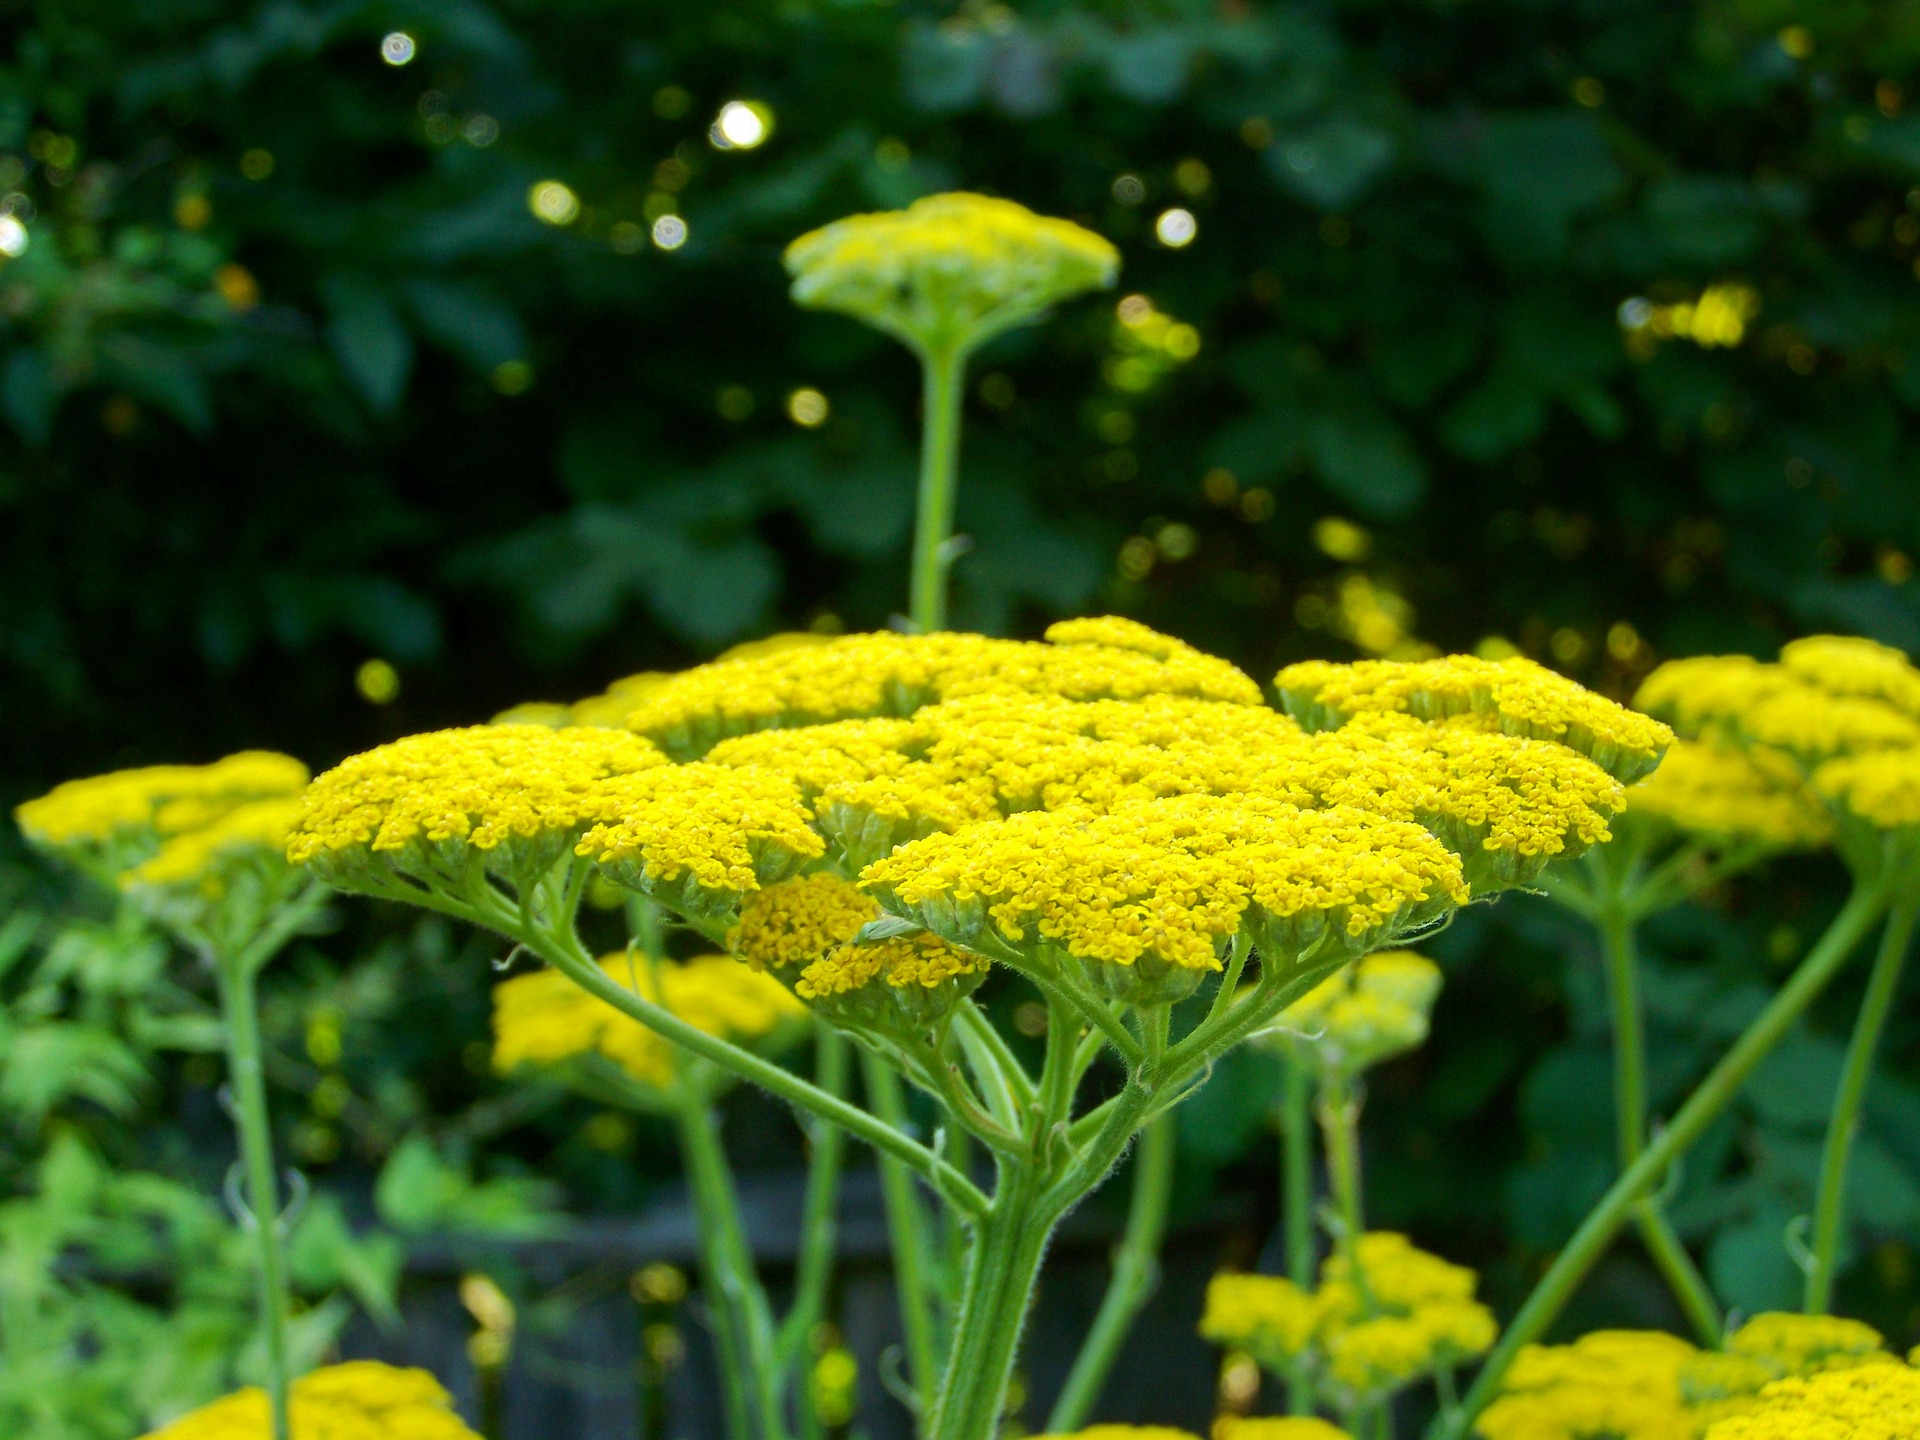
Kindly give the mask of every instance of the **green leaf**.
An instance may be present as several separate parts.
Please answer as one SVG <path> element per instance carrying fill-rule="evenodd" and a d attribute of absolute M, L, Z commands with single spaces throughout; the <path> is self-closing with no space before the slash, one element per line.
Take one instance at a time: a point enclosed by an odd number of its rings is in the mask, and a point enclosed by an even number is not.
<path fill-rule="evenodd" d="M 4 409 L 9 422 L 20 436 L 36 448 L 44 448 L 49 441 L 60 392 L 47 358 L 38 348 L 21 344 L 13 349 L 0 373 L 0 407 Z"/>
<path fill-rule="evenodd" d="M 1716 1293 L 1731 1308 L 1749 1314 L 1797 1308 L 1803 1277 L 1789 1254 L 1785 1234 L 1796 1218 L 1789 1208 L 1778 1202 L 1768 1202 L 1746 1220 L 1723 1229 L 1708 1243 L 1706 1271 Z"/>
<path fill-rule="evenodd" d="M 1396 519 L 1409 513 L 1424 496 L 1427 483 L 1425 465 L 1401 429 L 1382 412 L 1370 407 L 1310 416 L 1306 426 L 1307 446 L 1322 484 L 1365 515 Z"/>
<path fill-rule="evenodd" d="M 1385 174 L 1395 157 L 1396 145 L 1392 134 L 1350 116 L 1337 115 L 1276 142 L 1266 151 L 1265 165 L 1282 186 L 1303 200 L 1319 209 L 1337 211 L 1351 207 L 1375 181 Z"/>
<path fill-rule="evenodd" d="M 414 359 L 413 340 L 392 300 L 379 286 L 364 277 L 345 273 L 331 276 L 322 288 L 328 310 L 327 339 L 348 381 L 370 409 L 380 414 L 392 414 L 403 396 Z"/>

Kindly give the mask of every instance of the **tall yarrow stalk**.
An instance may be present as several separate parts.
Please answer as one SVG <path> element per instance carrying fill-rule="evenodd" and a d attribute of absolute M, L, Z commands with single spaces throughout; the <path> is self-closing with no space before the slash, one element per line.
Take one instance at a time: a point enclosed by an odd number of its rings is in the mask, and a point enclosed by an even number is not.
<path fill-rule="evenodd" d="M 1585 878 L 1564 871 L 1548 883 L 1557 895 L 1589 913 L 1635 918 L 1780 848 L 1829 841 L 1849 868 L 1853 887 L 1843 906 L 1785 984 L 1587 1216 L 1508 1327 L 1461 1406 L 1435 1420 L 1434 1440 L 1463 1440 L 1476 1417 L 1498 1396 L 1517 1357 L 1546 1330 L 1622 1226 L 1649 1213 L 1649 1201 L 1671 1168 L 1734 1099 L 1756 1067 L 1790 1031 L 1878 924 L 1886 928 L 1844 1065 L 1825 1140 L 1806 1268 L 1805 1309 L 1817 1316 L 1828 1307 L 1843 1236 L 1849 1159 L 1872 1062 L 1920 906 L 1920 671 L 1895 650 L 1853 637 L 1816 636 L 1789 644 L 1776 664 L 1733 655 L 1668 662 L 1647 679 L 1637 701 L 1704 749 L 1679 763 L 1670 781 L 1645 788 L 1647 818 L 1690 835 L 1665 862 L 1645 869 L 1646 854 L 1635 849 Z"/>
<path fill-rule="evenodd" d="M 956 192 L 924 198 L 902 211 L 850 216 L 804 235 L 790 244 L 785 256 L 796 303 L 852 316 L 904 343 L 921 362 L 923 387 L 922 446 L 911 570 L 909 619 L 922 634 L 947 628 L 947 573 L 957 553 L 953 530 L 966 367 L 973 352 L 1003 332 L 1041 320 L 1053 305 L 1091 289 L 1110 287 L 1118 271 L 1119 254 L 1107 240 L 1070 222 L 1034 214 L 1016 202 Z"/>
<path fill-rule="evenodd" d="M 157 766 L 69 782 L 16 811 L 23 834 L 47 853 L 84 871 L 156 921 L 207 964 L 215 977 L 229 1064 L 229 1091 L 240 1153 L 227 1187 L 237 1218 L 255 1239 L 266 1405 L 273 1440 L 289 1440 L 288 1280 L 283 1223 L 262 1058 L 256 981 L 262 969 L 315 915 L 327 896 L 326 888 L 285 860 L 286 835 L 308 777 L 305 767 L 289 756 L 247 751 L 207 766 Z"/>
<path fill-rule="evenodd" d="M 920 1429 L 938 1440 L 985 1440 L 998 1430 L 1034 1284 L 1054 1228 L 1221 1057 L 1356 958 L 1419 933 L 1470 901 L 1535 881 L 1546 860 L 1603 842 L 1628 782 L 1657 766 L 1668 731 L 1524 661 L 1294 667 L 1280 676 L 1281 712 L 1234 668 L 1126 620 L 1064 622 L 1041 644 L 959 634 L 855 636 L 719 661 L 652 684 L 625 712 L 623 729 L 497 725 L 411 737 L 352 759 L 314 782 L 293 832 L 288 856 L 334 886 L 418 905 L 486 926 L 696 1059 L 757 1084 L 895 1159 L 965 1228 L 965 1275 Z M 575 926 L 582 894 L 597 879 L 633 892 L 790 989 L 814 1017 L 931 1102 L 940 1119 L 931 1142 L 805 1079 L 753 1048 L 693 1023 L 586 949 Z M 971 996 L 996 966 L 1032 988 L 1047 1017 L 1043 1056 L 1032 1069 Z M 990 1181 L 960 1165 L 959 1136 L 990 1165 Z"/>

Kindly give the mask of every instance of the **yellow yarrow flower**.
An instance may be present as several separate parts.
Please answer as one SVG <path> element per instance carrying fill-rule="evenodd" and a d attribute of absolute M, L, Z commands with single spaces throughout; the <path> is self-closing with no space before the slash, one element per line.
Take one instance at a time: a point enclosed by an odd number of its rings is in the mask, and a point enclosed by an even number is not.
<path fill-rule="evenodd" d="M 1109 1423 L 1090 1426 L 1074 1432 L 1059 1432 L 1037 1436 L 1032 1440 L 1201 1440 L 1191 1432 L 1172 1427 L 1161 1426 L 1118 1424 Z"/>
<path fill-rule="evenodd" d="M 1696 1440 L 1695 1420 L 1683 1397 L 1680 1376 L 1700 1355 L 1690 1343 L 1662 1332 L 1596 1331 L 1567 1346 L 1525 1345 L 1505 1377 L 1503 1391 L 1476 1423 L 1483 1440 L 1585 1440 L 1602 1435 L 1627 1440 Z"/>
<path fill-rule="evenodd" d="M 1318 1416 L 1254 1417 L 1223 1415 L 1214 1424 L 1211 1440 L 1352 1440 L 1348 1432 Z"/>
<path fill-rule="evenodd" d="M 1424 661 L 1365 661 L 1344 665 L 1312 660 L 1287 667 L 1274 679 L 1285 709 L 1311 731 L 1337 728 L 1357 714 L 1369 712 L 1407 713 L 1426 721 L 1473 714 L 1485 717 L 1503 734 L 1557 743 L 1589 758 L 1624 784 L 1653 772 L 1673 735 L 1663 724 L 1618 705 L 1521 656 L 1493 662 L 1459 655 Z"/>
<path fill-rule="evenodd" d="M 62 853 L 96 871 L 113 872 L 147 857 L 164 838 L 207 826 L 235 808 L 253 801 L 297 794 L 308 783 L 308 769 L 296 759 L 273 752 L 247 750 L 203 766 L 167 765 L 119 771 L 60 784 L 46 795 L 19 805 L 15 817 L 28 841 Z"/>
<path fill-rule="evenodd" d="M 1851 1368 L 1860 1364 L 1893 1362 L 1896 1358 L 1884 1349 L 1882 1334 L 1865 1323 L 1844 1317 L 1777 1312 L 1770 1312 L 1755 1316 L 1726 1338 L 1725 1347 L 1730 1354 L 1754 1357 L 1774 1369 L 1774 1378 L 1796 1375 L 1805 1376 L 1829 1370 Z"/>
<path fill-rule="evenodd" d="M 1070 699 L 1135 699 L 1154 694 L 1179 694 L 1248 705 L 1259 704 L 1259 688 L 1230 664 L 1164 636 L 1164 654 L 1149 654 L 1137 641 L 1126 645 L 1011 641 L 951 632 L 912 636 L 883 632 L 840 637 L 820 644 L 743 658 L 718 660 L 677 675 L 641 696 L 625 723 L 681 760 L 702 756 L 723 738 L 760 730 L 884 716 L 905 716 L 940 699 L 982 693 L 1058 695 Z"/>
<path fill-rule="evenodd" d="M 1427 1039 L 1431 1012 L 1441 985 L 1441 971 L 1430 961 L 1405 949 L 1374 952 L 1333 975 L 1281 1012 L 1276 1021 L 1278 1039 L 1289 1054 L 1315 1071 L 1350 1077 L 1393 1056 L 1415 1048 Z"/>
<path fill-rule="evenodd" d="M 1823 809 L 1811 800 L 1798 780 L 1726 743 L 1677 740 L 1654 775 L 1626 789 L 1627 815 L 1676 831 L 1722 843 L 1748 843 L 1783 849 L 1819 846 L 1831 840 L 1833 825 Z"/>
<path fill-rule="evenodd" d="M 1317 1335 L 1321 1314 L 1314 1297 L 1287 1278 L 1262 1275 L 1221 1272 L 1209 1280 L 1199 1334 L 1214 1344 L 1243 1350 L 1268 1369 L 1282 1372 L 1307 1351 Z"/>
<path fill-rule="evenodd" d="M 1040 216 L 1013 202 L 963 192 L 922 198 L 904 210 L 851 216 L 799 237 L 788 246 L 785 258 L 797 304 L 851 315 L 921 350 L 969 349 L 996 334 L 1038 318 L 1053 304 L 1088 290 L 1111 286 L 1118 272 L 1119 254 L 1104 238 L 1067 221 Z"/>
<path fill-rule="evenodd" d="M 284 869 L 287 838 L 301 805 L 300 796 L 293 795 L 249 802 L 233 809 L 203 827 L 182 832 L 163 842 L 151 857 L 119 877 L 124 889 L 184 889 L 209 900 L 226 892 L 237 870 L 264 864 Z"/>
<path fill-rule="evenodd" d="M 585 828 L 622 810 L 623 791 L 609 782 L 667 764 L 655 748 L 632 735 L 597 729 L 499 725 L 413 735 L 350 758 L 318 778 L 306 793 L 288 845 L 288 857 L 343 889 L 378 888 L 397 874 L 427 884 L 462 878 L 470 858 L 523 882 L 540 875 L 571 848 Z"/>
<path fill-rule="evenodd" d="M 291 1397 L 291 1440 L 480 1440 L 453 1409 L 451 1396 L 429 1372 L 358 1361 L 323 1368 L 293 1381 Z M 200 1409 L 148 1434 L 144 1440 L 266 1440 L 272 1430 L 266 1392 L 251 1387 Z"/>
<path fill-rule="evenodd" d="M 1813 774 L 1813 789 L 1846 816 L 1876 831 L 1920 830 L 1920 748 L 1841 757 L 1822 764 Z"/>
<path fill-rule="evenodd" d="M 1779 1380 L 1765 1389 L 1751 1412 L 1714 1421 L 1705 1432 L 1705 1440 L 1920 1440 L 1920 1371 L 1894 1362 Z"/>
<path fill-rule="evenodd" d="M 1478 1282 L 1474 1272 L 1417 1249 L 1403 1234 L 1371 1231 L 1359 1237 L 1349 1251 L 1337 1250 L 1324 1262 L 1315 1301 L 1320 1316 L 1319 1337 L 1327 1380 L 1356 1404 L 1374 1399 L 1441 1369 L 1450 1369 L 1489 1350 L 1498 1335 L 1493 1313 L 1473 1297 Z"/>
<path fill-rule="evenodd" d="M 1771 747 L 1807 764 L 1843 754 L 1920 746 L 1920 710 L 1911 703 L 1920 674 L 1896 652 L 1855 637 L 1816 636 L 1783 648 L 1781 664 L 1769 664 L 1744 656 L 1706 656 L 1667 662 L 1648 675 L 1635 700 L 1641 708 L 1671 720 L 1686 735 L 1701 738 L 1721 737 L 1745 745 Z"/>
<path fill-rule="evenodd" d="M 1104 815 L 1078 811 L 1032 812 L 916 841 L 868 867 L 860 882 L 889 909 L 966 948 L 1021 966 L 1052 968 L 1071 958 L 1093 984 L 1119 997 L 1160 1004 L 1190 992 L 1205 972 L 1219 968 L 1221 947 L 1243 926 L 1271 964 L 1307 963 L 1311 957 L 1357 956 L 1467 900 L 1458 860 L 1421 828 L 1341 806 L 1313 812 L 1246 797 L 1183 796 L 1124 806 Z"/>
<path fill-rule="evenodd" d="M 1903 652 L 1861 637 L 1822 635 L 1793 641 L 1782 647 L 1779 662 L 1786 671 L 1803 678 L 1829 694 L 1879 699 L 1909 716 L 1920 719 L 1920 671 Z"/>
<path fill-rule="evenodd" d="M 989 962 L 924 932 L 855 944 L 857 932 L 881 915 L 880 906 L 849 883 L 830 874 L 816 873 L 781 882 L 754 893 L 741 906 L 740 919 L 728 938 L 736 954 L 756 969 L 766 968 L 836 1023 L 868 1029 L 919 1028 L 936 1022 L 984 979 Z"/>
<path fill-rule="evenodd" d="M 528 1066 L 560 1066 L 595 1055 L 612 1062 L 639 1084 L 662 1091 L 673 1083 L 680 1054 L 674 1044 L 585 991 L 562 972 L 545 969 L 502 982 L 494 991 L 492 1066 L 503 1075 Z M 617 984 L 631 988 L 706 1033 L 751 1047 L 775 1049 L 796 1035 L 806 1009 L 772 977 L 757 973 L 728 956 L 708 955 L 683 962 L 616 953 L 599 959 L 600 969 Z"/>

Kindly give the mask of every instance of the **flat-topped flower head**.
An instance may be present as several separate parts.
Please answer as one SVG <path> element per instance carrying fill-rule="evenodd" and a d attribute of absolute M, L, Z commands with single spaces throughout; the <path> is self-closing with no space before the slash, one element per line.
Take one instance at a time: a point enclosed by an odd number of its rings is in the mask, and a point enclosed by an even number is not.
<path fill-rule="evenodd" d="M 301 802 L 297 795 L 247 802 L 208 824 L 167 838 L 149 858 L 119 876 L 119 884 L 137 907 L 195 944 L 210 944 L 224 952 L 245 944 L 274 911 L 308 883 L 304 874 L 287 863 L 284 846 Z"/>
<path fill-rule="evenodd" d="M 1837 847 L 1857 873 L 1889 875 L 1904 889 L 1920 888 L 1920 749 L 1902 749 L 1846 756 L 1824 762 L 1813 773 L 1811 788 L 1825 802 L 1836 823 Z"/>
<path fill-rule="evenodd" d="M 1292 1416 L 1264 1417 L 1224 1415 L 1214 1424 L 1211 1440 L 1353 1440 L 1348 1432 L 1328 1421 L 1316 1416 Z"/>
<path fill-rule="evenodd" d="M 659 768 L 630 778 L 622 786 L 610 818 L 595 825 L 581 838 L 577 853 L 590 858 L 616 884 L 656 899 L 682 914 L 731 918 L 747 895 L 792 876 L 825 852 L 825 841 L 811 825 L 811 813 L 796 785 L 783 776 L 759 769 L 696 763 Z"/>
<path fill-rule="evenodd" d="M 165 838 L 208 825 L 232 809 L 253 801 L 297 794 L 308 783 L 308 770 L 299 760 L 273 752 L 247 750 L 207 765 L 164 765 L 119 771 L 60 784 L 46 795 L 21 804 L 14 813 L 27 840 L 64 855 L 105 878 L 147 857 Z"/>
<path fill-rule="evenodd" d="M 1322 1314 L 1313 1296 L 1288 1278 L 1221 1271 L 1209 1280 L 1199 1334 L 1214 1344 L 1245 1351 L 1266 1368 L 1282 1373 L 1309 1349 L 1317 1334 Z"/>
<path fill-rule="evenodd" d="M 1690 1343 L 1659 1331 L 1596 1331 L 1564 1346 L 1529 1345 L 1522 1348 L 1505 1378 L 1502 1394 L 1479 1417 L 1476 1428 L 1484 1440 L 1588 1440 L 1599 1435 L 1623 1440 L 1695 1440 L 1697 1421 L 1682 1393 L 1681 1374 L 1701 1356 Z"/>
<path fill-rule="evenodd" d="M 1332 963 L 1383 945 L 1469 898 L 1456 858 L 1418 826 L 1340 806 L 1312 812 L 1245 797 L 1180 796 L 1123 806 L 1104 814 L 1080 811 L 1030 812 L 913 842 L 867 868 L 860 882 L 890 911 L 974 952 L 1066 979 L 1077 973 L 1099 990 L 1135 1004 L 1166 1003 L 1192 991 L 1205 973 L 1218 969 L 1226 942 L 1243 928 L 1274 968 Z"/>
<path fill-rule="evenodd" d="M 631 734 L 594 728 L 495 724 L 409 736 L 351 758 L 320 776 L 306 792 L 288 844 L 288 857 L 341 889 L 390 890 L 398 876 L 416 884 L 460 888 L 481 870 L 529 885 L 569 852 L 587 827 L 622 810 L 621 781 L 667 763 L 655 748 Z"/>
<path fill-rule="evenodd" d="M 1432 1008 L 1441 986 L 1441 971 L 1430 961 L 1406 949 L 1373 953 L 1328 978 L 1279 1014 L 1274 1032 L 1290 1055 L 1316 1072 L 1350 1077 L 1423 1043 L 1428 1035 Z"/>
<path fill-rule="evenodd" d="M 1201 1440 L 1191 1432 L 1172 1427 L 1113 1423 L 1095 1424 L 1074 1432 L 1056 1432 L 1035 1437 L 1035 1440 Z"/>
<path fill-rule="evenodd" d="M 683 672 L 645 693 L 629 711 L 625 723 L 679 759 L 700 758 L 723 739 L 755 731 L 884 716 L 903 717 L 942 699 L 985 693 L 1057 695 L 1069 699 L 1132 699 L 1166 693 L 1257 706 L 1259 689 L 1232 665 L 1164 636 L 1156 654 L 1129 632 L 1126 645 L 1078 641 L 1060 644 L 1002 640 L 951 631 L 912 636 L 880 632 L 841 637 L 813 645 L 717 661 Z"/>
<path fill-rule="evenodd" d="M 1664 724 L 1622 707 L 1533 662 L 1519 657 L 1494 662 L 1458 655 L 1424 661 L 1303 662 L 1283 669 L 1275 680 L 1284 708 L 1309 730 L 1335 729 L 1357 714 L 1376 711 L 1410 714 L 1424 721 L 1478 714 L 1504 734 L 1557 743 L 1589 758 L 1621 782 L 1630 783 L 1654 771 L 1673 735 Z"/>
<path fill-rule="evenodd" d="M 1773 849 L 1810 848 L 1826 844 L 1834 833 L 1831 820 L 1792 771 L 1792 767 L 1768 763 L 1725 742 L 1677 740 L 1653 775 L 1626 790 L 1628 823 L 1649 825 L 1664 833 L 1698 838 L 1720 846 L 1757 845 Z"/>
<path fill-rule="evenodd" d="M 1727 1353 L 1752 1357 L 1773 1368 L 1775 1379 L 1793 1375 L 1806 1376 L 1830 1370 L 1849 1369 L 1862 1364 L 1895 1363 L 1895 1357 L 1885 1350 L 1883 1335 L 1866 1323 L 1844 1317 L 1778 1312 L 1769 1312 L 1754 1316 L 1725 1339 Z"/>
<path fill-rule="evenodd" d="M 1920 1371 L 1896 1362 L 1875 1364 L 1799 1378 L 1782 1379 L 1767 1387 L 1751 1411 L 1715 1421 L 1705 1430 L 1705 1440 L 1920 1440 Z"/>
<path fill-rule="evenodd" d="M 847 313 L 921 350 L 970 349 L 994 335 L 1039 318 L 1052 305 L 1086 291 L 1111 286 L 1118 272 L 1119 254 L 1104 238 L 1068 221 L 1041 216 L 1014 202 L 964 192 L 925 197 L 901 211 L 853 215 L 801 236 L 789 245 L 785 257 L 794 300 L 805 307 Z"/>
<path fill-rule="evenodd" d="M 1920 671 L 1903 652 L 1862 637 L 1822 635 L 1795 640 L 1782 647 L 1780 661 L 1782 668 L 1830 694 L 1878 699 L 1915 719 L 1920 719 Z"/>
<path fill-rule="evenodd" d="M 584 1065 L 606 1061 L 641 1086 L 657 1092 L 669 1088 L 685 1058 L 673 1044 L 584 990 L 562 972 L 546 969 L 504 981 L 494 991 L 494 1069 L 505 1075 L 527 1067 L 553 1068 L 580 1076 Z M 600 958 L 599 966 L 609 978 L 656 1003 L 702 1031 L 766 1053 L 777 1053 L 804 1028 L 805 1007 L 771 976 L 757 973 L 728 956 L 709 955 L 685 961 L 655 960 L 622 952 Z"/>
<path fill-rule="evenodd" d="M 291 1389 L 291 1440 L 479 1440 L 454 1411 L 451 1396 L 427 1370 L 404 1369 L 369 1361 L 353 1361 L 320 1369 L 294 1380 Z M 144 1440 L 269 1440 L 272 1425 L 266 1392 L 251 1387 L 199 1409 L 147 1435 Z"/>
<path fill-rule="evenodd" d="M 1732 721 L 1762 700 L 1799 683 L 1781 667 L 1743 655 L 1709 655 L 1667 661 L 1655 668 L 1637 690 L 1633 703 L 1643 711 L 1666 720 L 1682 735 L 1696 739 L 1724 730 Z"/>
<path fill-rule="evenodd" d="M 1403 1234 L 1371 1231 L 1357 1238 L 1350 1251 L 1339 1249 L 1324 1262 L 1316 1298 L 1328 1380 L 1356 1403 L 1376 1398 L 1441 1369 L 1450 1369 L 1489 1350 L 1498 1333 L 1492 1312 L 1474 1298 L 1477 1282 L 1474 1272 L 1418 1249 Z"/>
<path fill-rule="evenodd" d="M 863 927 L 882 916 L 879 905 L 848 882 L 825 872 L 794 878 L 755 892 L 741 906 L 739 922 L 728 937 L 734 952 L 755 968 L 771 971 L 827 1019 L 851 1029 L 873 1031 L 921 1030 L 938 1023 L 985 978 L 988 962 L 923 931 L 869 942 L 856 939 Z"/>

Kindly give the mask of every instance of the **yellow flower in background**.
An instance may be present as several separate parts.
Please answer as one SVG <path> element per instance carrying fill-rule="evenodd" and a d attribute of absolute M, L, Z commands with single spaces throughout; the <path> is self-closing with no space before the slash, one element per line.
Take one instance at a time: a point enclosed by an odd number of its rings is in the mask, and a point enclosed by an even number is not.
<path fill-rule="evenodd" d="M 1423 1044 L 1428 1035 L 1430 1015 L 1441 986 L 1441 971 L 1430 961 L 1407 950 L 1387 950 L 1368 955 L 1328 979 L 1281 1012 L 1276 1022 L 1278 1040 L 1290 1054 L 1314 1071 L 1349 1076 Z"/>
<path fill-rule="evenodd" d="M 1726 743 L 1677 740 L 1655 774 L 1626 790 L 1627 816 L 1723 843 L 1749 843 L 1778 848 L 1809 848 L 1828 843 L 1833 823 L 1796 778 Z"/>
<path fill-rule="evenodd" d="M 583 990 L 560 971 L 545 969 L 507 980 L 494 989 L 493 1068 L 504 1075 L 528 1066 L 554 1066 L 592 1055 L 606 1058 L 643 1086 L 664 1090 L 675 1080 L 677 1051 L 672 1043 Z M 634 989 L 705 1033 L 761 1049 L 792 1037 L 806 1014 L 803 1006 L 769 975 L 757 974 L 729 956 L 709 955 L 682 962 L 617 953 L 600 958 L 599 967 L 615 984 Z"/>
<path fill-rule="evenodd" d="M 164 765 L 125 770 L 63 783 L 44 796 L 21 804 L 14 813 L 22 831 L 31 842 L 68 854 L 81 863 L 116 870 L 149 854 L 164 838 L 207 826 L 237 807 L 253 801 L 298 794 L 308 782 L 308 769 L 295 758 L 273 752 L 247 750 L 207 765 Z"/>
<path fill-rule="evenodd" d="M 428 1371 L 417 1369 L 402 1369 L 366 1360 L 320 1368 L 292 1382 L 291 1440 L 479 1440 L 454 1411 L 451 1396 Z M 149 1434 L 144 1440 L 269 1440 L 271 1419 L 265 1391 L 246 1389 L 191 1413 Z"/>
<path fill-rule="evenodd" d="M 1909 716 L 1920 718 L 1920 670 L 1900 650 L 1860 637 L 1823 635 L 1792 641 L 1781 648 L 1780 663 L 1784 670 L 1813 684 L 1829 694 L 1881 700 Z"/>
<path fill-rule="evenodd" d="M 1348 1432 L 1330 1422 L 1315 1416 L 1253 1417 L 1222 1415 L 1212 1428 L 1212 1440 L 1352 1440 Z"/>
<path fill-rule="evenodd" d="M 1310 730 L 1336 729 L 1356 714 L 1372 711 L 1410 714 L 1425 721 L 1465 715 L 1482 715 L 1503 734 L 1555 742 L 1589 758 L 1625 784 L 1652 773 L 1673 737 L 1665 725 L 1618 705 L 1527 659 L 1516 657 L 1495 661 L 1455 655 L 1427 661 L 1363 661 L 1345 666 L 1323 661 L 1300 662 L 1281 671 L 1274 682 L 1287 712 Z"/>
<path fill-rule="evenodd" d="M 1199 1333 L 1213 1344 L 1244 1350 L 1265 1367 L 1281 1372 L 1307 1350 L 1315 1338 L 1320 1322 L 1320 1311 L 1314 1297 L 1284 1277 L 1223 1272 L 1213 1276 L 1208 1285 Z"/>
<path fill-rule="evenodd" d="M 1052 305 L 1088 290 L 1111 286 L 1118 271 L 1119 253 L 1103 238 L 1067 221 L 1040 216 L 1014 202 L 964 192 L 924 197 L 904 210 L 851 216 L 799 237 L 788 246 L 785 258 L 797 304 L 844 313 L 879 328 L 919 350 L 966 350 L 1009 328 L 1038 319 Z"/>
<path fill-rule="evenodd" d="M 1753 1317 L 1725 1339 L 1727 1353 L 1755 1358 L 1773 1370 L 1775 1378 L 1809 1375 L 1866 1364 L 1895 1362 L 1895 1357 L 1885 1350 L 1882 1334 L 1864 1322 L 1836 1316 L 1770 1312 Z"/>
<path fill-rule="evenodd" d="M 1662 1332 L 1597 1330 L 1565 1346 L 1528 1345 L 1522 1348 L 1507 1374 L 1502 1393 L 1477 1420 L 1478 1432 L 1486 1440 L 1586 1440 L 1602 1434 L 1624 1440 L 1696 1440 L 1695 1421 L 1683 1397 L 1680 1376 L 1699 1354 L 1690 1343 Z"/>
<path fill-rule="evenodd" d="M 1033 1440 L 1201 1440 L 1198 1436 L 1178 1428 L 1162 1426 L 1118 1424 L 1098 1424 L 1076 1431 L 1036 1436 Z"/>
<path fill-rule="evenodd" d="M 120 876 L 121 887 L 131 889 L 185 888 L 207 898 L 216 898 L 228 889 L 237 869 L 264 864 L 284 868 L 286 841 L 301 804 L 298 794 L 243 803 L 201 828 L 184 831 L 163 842 L 153 856 Z"/>

